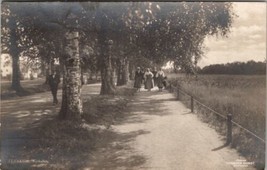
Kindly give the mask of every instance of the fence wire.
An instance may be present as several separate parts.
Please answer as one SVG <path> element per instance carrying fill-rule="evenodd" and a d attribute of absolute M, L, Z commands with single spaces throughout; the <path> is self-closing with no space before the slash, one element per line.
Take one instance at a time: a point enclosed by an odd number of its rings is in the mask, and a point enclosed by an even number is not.
<path fill-rule="evenodd" d="M 227 117 L 214 110 L 203 104 L 199 101 L 195 99 L 193 100 L 195 101 L 200 105 L 213 112 L 221 117 L 225 119 L 227 119 Z"/>
<path fill-rule="evenodd" d="M 241 129 L 245 131 L 262 142 L 265 144 L 266 142 L 265 140 L 255 134 L 251 131 L 241 125 L 236 122 L 232 120 L 231 121 L 232 123 Z M 205 105 L 199 101 L 193 98 L 193 100 L 197 102 L 197 103 L 203 107 L 204 107 L 212 112 L 225 119 L 226 121 L 227 119 L 227 117 L 220 113 L 216 111 Z M 177 90 L 179 90 L 179 92 L 181 92 L 191 97 L 193 96 L 191 95 L 186 92 L 182 90 L 180 89 L 182 88 L 176 87 L 171 85 L 171 88 L 173 88 Z"/>
<path fill-rule="evenodd" d="M 266 141 L 252 132 L 246 128 L 236 122 L 232 120 L 231 122 L 235 125 L 241 129 L 245 131 L 256 138 L 260 140 L 261 142 L 266 143 Z"/>

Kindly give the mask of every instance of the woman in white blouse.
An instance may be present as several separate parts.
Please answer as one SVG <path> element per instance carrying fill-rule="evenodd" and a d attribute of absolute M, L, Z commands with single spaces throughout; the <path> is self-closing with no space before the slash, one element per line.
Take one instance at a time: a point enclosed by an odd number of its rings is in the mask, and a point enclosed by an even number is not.
<path fill-rule="evenodd" d="M 144 82 L 145 86 L 145 89 L 148 89 L 148 91 L 152 91 L 151 90 L 153 87 L 153 74 L 148 67 L 146 71 L 144 74 L 145 84 Z"/>

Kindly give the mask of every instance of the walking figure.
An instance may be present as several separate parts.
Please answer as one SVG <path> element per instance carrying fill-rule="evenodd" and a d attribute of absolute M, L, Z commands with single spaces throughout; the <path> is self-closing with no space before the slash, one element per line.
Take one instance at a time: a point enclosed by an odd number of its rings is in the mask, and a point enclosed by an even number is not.
<path fill-rule="evenodd" d="M 156 75 L 157 79 L 157 85 L 159 89 L 160 93 L 161 92 L 163 87 L 164 87 L 164 81 L 165 75 L 163 71 L 162 72 L 162 68 L 160 68 Z"/>
<path fill-rule="evenodd" d="M 167 87 L 167 76 L 165 76 L 164 79 L 163 84 L 165 90 Z"/>
<path fill-rule="evenodd" d="M 158 68 L 154 67 L 152 72 L 153 76 L 153 86 L 157 86 L 158 80 L 157 76 L 156 78 L 157 73 L 157 69 Z"/>
<path fill-rule="evenodd" d="M 53 104 L 58 104 L 57 96 L 58 86 L 60 82 L 60 78 L 59 71 L 53 71 L 53 74 L 49 75 L 49 79 L 48 79 L 51 92 L 53 96 Z"/>
<path fill-rule="evenodd" d="M 150 90 L 152 89 L 154 84 L 153 81 L 153 74 L 148 67 L 145 73 L 144 72 L 145 85 L 145 89 L 148 89 L 148 91 L 152 91 Z"/>
<path fill-rule="evenodd" d="M 135 79 L 134 77 L 135 81 L 134 84 L 134 88 L 138 89 L 137 90 L 137 91 L 141 91 L 140 90 L 142 83 L 143 77 L 143 73 L 140 68 L 141 67 L 137 67 L 137 71 L 135 73 Z"/>

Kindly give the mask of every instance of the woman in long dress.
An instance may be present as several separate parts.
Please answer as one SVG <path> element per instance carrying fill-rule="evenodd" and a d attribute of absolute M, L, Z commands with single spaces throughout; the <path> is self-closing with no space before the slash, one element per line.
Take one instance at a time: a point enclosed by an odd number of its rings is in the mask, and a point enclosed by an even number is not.
<path fill-rule="evenodd" d="M 151 91 L 151 88 L 153 88 L 153 74 L 150 70 L 149 67 L 144 74 L 145 84 L 145 89 L 148 89 L 148 91 Z"/>
<path fill-rule="evenodd" d="M 139 91 L 140 91 L 141 86 L 143 78 L 143 73 L 140 68 L 141 67 L 137 67 L 137 71 L 135 73 L 135 79 L 134 77 L 135 81 L 134 84 L 134 88 L 136 88 L 138 92 Z"/>
<path fill-rule="evenodd" d="M 158 68 L 154 67 L 153 71 L 151 71 L 153 74 L 153 80 L 154 86 L 157 86 L 157 76 L 156 78 L 157 73 L 157 69 Z"/>
<path fill-rule="evenodd" d="M 157 73 L 156 75 L 157 79 L 157 85 L 159 89 L 159 91 L 162 91 L 162 89 L 164 86 L 163 82 L 164 82 L 165 75 L 161 68 L 160 69 Z"/>

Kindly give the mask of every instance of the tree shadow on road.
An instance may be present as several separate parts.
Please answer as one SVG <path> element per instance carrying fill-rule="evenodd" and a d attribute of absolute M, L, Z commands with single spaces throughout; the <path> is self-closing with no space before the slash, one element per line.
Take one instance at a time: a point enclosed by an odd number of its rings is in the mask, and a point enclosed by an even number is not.
<path fill-rule="evenodd" d="M 114 133 L 113 131 L 112 139 L 105 147 L 99 148 L 97 154 L 95 154 L 93 159 L 89 159 L 92 161 L 86 166 L 91 168 L 92 169 L 127 169 L 136 168 L 143 165 L 146 161 L 146 159 L 144 156 L 137 153 L 133 152 L 133 148 L 131 148 L 129 144 L 138 136 L 147 134 L 149 132 L 141 130 L 137 130 L 139 131 L 134 131 L 127 133 Z"/>
<path fill-rule="evenodd" d="M 16 105 L 16 109 L 11 107 L 15 103 L 6 103 L 5 111 L 7 112 L 4 117 L 5 127 L 10 131 L 2 144 L 2 169 L 82 169 L 86 168 L 97 169 L 129 169 L 140 166 L 145 163 L 146 158 L 139 154 L 133 152 L 129 144 L 138 136 L 150 133 L 142 130 L 133 131 L 128 133 L 120 133 L 108 128 L 102 124 L 88 124 L 85 122 L 61 121 L 57 120 L 57 112 L 59 108 L 52 106 L 47 101 L 43 104 L 36 102 L 41 99 L 37 97 L 29 99 L 23 99 Z M 109 108 L 110 114 L 116 116 L 115 123 L 127 119 L 127 110 L 119 113 L 112 113 L 112 104 Z M 25 106 L 25 104 L 33 101 L 37 103 L 30 105 L 28 110 Z M 19 112 L 19 108 L 25 109 Z M 18 127 L 21 125 L 20 130 Z"/>
<path fill-rule="evenodd" d="M 40 168 L 45 169 L 81 169 L 90 167 L 92 169 L 117 169 L 122 168 L 126 169 L 140 166 L 145 163 L 146 158 L 138 154 L 133 152 L 129 144 L 135 138 L 140 135 L 144 135 L 150 132 L 140 130 L 127 133 L 119 133 L 101 126 L 92 126 L 81 122 L 65 121 L 60 121 L 55 118 L 55 119 L 43 121 L 37 126 L 32 126 L 32 128 L 24 128 L 28 130 L 19 131 L 25 134 L 24 138 L 10 139 L 6 139 L 6 141 L 2 147 L 5 147 L 4 152 L 2 151 L 3 158 L 2 161 L 2 169 L 36 169 Z"/>
<path fill-rule="evenodd" d="M 140 123 L 144 123 L 149 120 L 149 116 L 166 116 L 172 114 L 174 114 L 167 111 L 168 105 L 165 103 L 176 102 L 176 99 L 169 96 L 168 93 L 153 91 L 151 92 L 141 92 L 137 93 L 135 97 L 136 99 L 133 101 L 131 103 L 127 108 L 127 111 L 125 116 L 124 114 L 122 118 L 118 118 L 118 120 L 115 124 L 121 124 Z"/>

